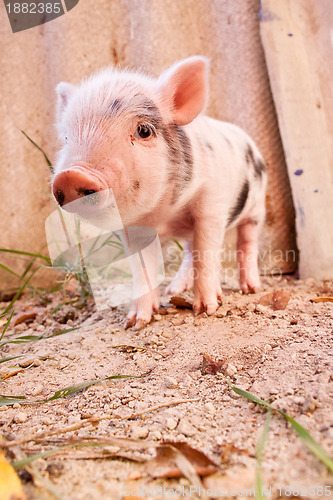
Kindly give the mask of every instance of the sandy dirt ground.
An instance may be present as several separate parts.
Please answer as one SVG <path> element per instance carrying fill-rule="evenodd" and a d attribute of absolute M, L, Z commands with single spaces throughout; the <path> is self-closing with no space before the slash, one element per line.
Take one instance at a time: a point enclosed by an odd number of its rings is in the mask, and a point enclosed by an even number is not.
<path fill-rule="evenodd" d="M 8 329 L 3 340 L 32 335 L 43 336 L 79 326 L 68 333 L 21 344 L 9 343 L 1 346 L 1 357 L 22 356 L 0 365 L 2 395 L 26 396 L 28 403 L 49 398 L 57 391 L 72 385 L 118 375 L 130 375 L 138 378 L 106 380 L 67 397 L 33 405 L 16 404 L 2 407 L 0 413 L 1 443 L 7 443 L 6 456 L 11 461 L 61 446 L 69 447 L 33 462 L 29 468 L 18 471 L 28 499 L 101 500 L 135 498 L 242 498 L 254 495 L 256 484 L 256 451 L 267 416 L 266 410 L 233 392 L 228 382 L 265 400 L 295 419 L 318 441 L 329 456 L 333 456 L 333 334 L 332 302 L 311 302 L 313 298 L 333 295 L 333 282 L 300 281 L 293 278 L 266 279 L 260 293 L 243 297 L 237 290 L 226 289 L 221 307 L 214 316 L 201 315 L 195 318 L 189 309 L 165 307 L 149 326 L 138 332 L 123 329 L 126 307 L 100 312 L 96 311 L 92 302 L 80 310 L 67 304 L 51 314 L 62 298 L 59 292 L 45 297 L 43 303 L 37 298 L 19 300 L 15 307 L 16 326 Z M 273 412 L 262 459 L 261 471 L 265 498 L 333 498 L 333 476 L 325 466 L 306 448 L 289 423 L 280 415 Z M 282 297 L 288 301 L 285 309 L 275 310 L 274 301 L 262 306 L 259 299 L 273 291 L 283 292 Z M 45 481 L 59 492 L 52 495 L 45 485 Z M 105 446 L 72 446 L 92 442 Z M 160 445 L 171 441 L 175 446 Z"/>

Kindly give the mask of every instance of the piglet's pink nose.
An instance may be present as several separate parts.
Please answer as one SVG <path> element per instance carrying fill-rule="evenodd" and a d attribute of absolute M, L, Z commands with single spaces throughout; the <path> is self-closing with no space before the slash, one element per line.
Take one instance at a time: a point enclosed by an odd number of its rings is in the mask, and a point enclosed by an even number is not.
<path fill-rule="evenodd" d="M 74 168 L 59 173 L 54 179 L 53 184 L 53 194 L 60 206 L 63 206 L 80 198 L 97 193 L 105 188 L 99 179 L 79 169 Z M 98 198 L 92 197 L 86 199 L 92 203 L 94 199 L 97 204 L 99 202 Z"/>

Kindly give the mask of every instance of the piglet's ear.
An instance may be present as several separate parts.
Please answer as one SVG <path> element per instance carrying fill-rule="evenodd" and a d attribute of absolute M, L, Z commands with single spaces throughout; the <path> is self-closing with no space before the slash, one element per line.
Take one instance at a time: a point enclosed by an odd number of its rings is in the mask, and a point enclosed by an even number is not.
<path fill-rule="evenodd" d="M 185 125 L 191 122 L 205 107 L 208 91 L 207 72 L 208 74 L 208 59 L 201 56 L 194 56 L 177 63 L 159 77 L 158 82 L 160 89 L 162 99 L 170 105 L 174 123 L 178 125 Z"/>
<path fill-rule="evenodd" d="M 57 114 L 58 118 L 60 118 L 67 105 L 69 100 L 71 96 L 74 92 L 76 88 L 75 86 L 69 83 L 65 82 L 61 82 L 56 86 L 56 91 L 58 96 L 57 107 Z"/>

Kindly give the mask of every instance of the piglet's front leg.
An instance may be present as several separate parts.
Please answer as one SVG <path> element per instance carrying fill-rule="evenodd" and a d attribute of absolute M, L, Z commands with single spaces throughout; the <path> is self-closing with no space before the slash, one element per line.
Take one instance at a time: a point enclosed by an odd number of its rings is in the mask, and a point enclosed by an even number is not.
<path fill-rule="evenodd" d="M 195 315 L 205 311 L 209 315 L 213 314 L 216 310 L 218 306 L 218 301 L 222 301 L 222 292 L 220 282 L 220 255 L 224 234 L 224 227 L 222 222 L 214 217 L 206 215 L 196 221 L 194 233 L 192 258 L 194 271 L 194 295 L 193 310 Z"/>
<path fill-rule="evenodd" d="M 146 248 L 133 254 L 129 257 L 133 280 L 132 303 L 125 324 L 125 329 L 133 326 L 135 330 L 139 330 L 148 324 L 151 320 L 153 312 L 158 312 L 159 308 L 158 273 L 158 246 L 156 239 L 155 243 Z M 129 243 L 129 249 L 131 252 L 131 247 Z"/>
<path fill-rule="evenodd" d="M 126 319 L 125 328 L 134 327 L 134 330 L 139 330 L 147 325 L 151 320 L 153 312 L 158 312 L 159 308 L 159 293 L 157 288 L 150 292 L 138 298 L 133 300 L 131 307 Z"/>

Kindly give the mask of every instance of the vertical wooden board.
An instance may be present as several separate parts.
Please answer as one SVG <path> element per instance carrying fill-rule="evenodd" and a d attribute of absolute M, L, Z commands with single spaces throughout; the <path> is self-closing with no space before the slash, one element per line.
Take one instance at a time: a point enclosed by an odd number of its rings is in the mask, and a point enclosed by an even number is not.
<path fill-rule="evenodd" d="M 299 269 L 301 278 L 314 277 L 321 279 L 333 277 L 333 84 L 333 5 L 331 0 L 273 0 L 262 0 L 261 21 L 261 35 L 285 153 L 296 213 L 297 240 L 300 253 Z"/>

